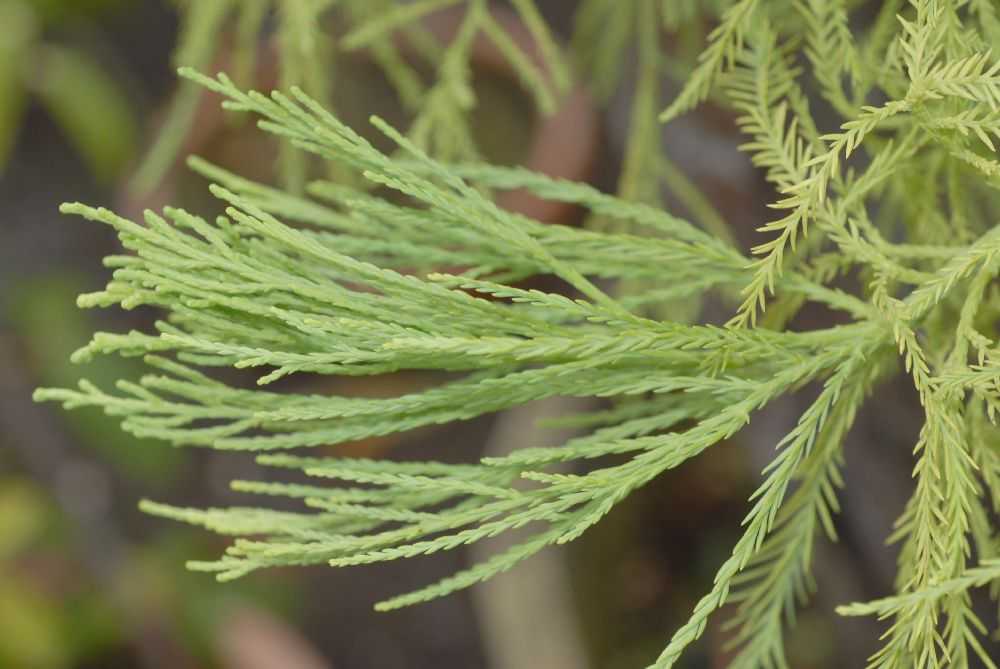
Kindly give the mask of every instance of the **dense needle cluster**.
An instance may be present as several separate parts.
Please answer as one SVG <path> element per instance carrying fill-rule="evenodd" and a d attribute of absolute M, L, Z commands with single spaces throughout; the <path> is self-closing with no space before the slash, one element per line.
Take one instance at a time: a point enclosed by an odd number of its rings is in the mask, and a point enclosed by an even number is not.
<path fill-rule="evenodd" d="M 914 450 L 914 491 L 892 537 L 900 548 L 896 593 L 880 601 L 844 606 L 839 613 L 885 617 L 888 631 L 871 667 L 962 667 L 997 655 L 971 605 L 970 588 L 1000 585 L 995 515 L 1000 509 L 1000 441 L 994 422 L 1000 403 L 1000 354 L 993 340 L 1000 304 L 995 278 L 1000 267 L 1000 166 L 993 143 L 1000 134 L 1000 16 L 990 0 L 672 2 L 587 0 L 580 11 L 583 34 L 615 7 L 630 19 L 609 23 L 615 40 L 638 34 L 640 76 L 633 132 L 652 133 L 647 113 L 665 65 L 656 27 L 717 17 L 707 43 L 663 117 L 667 122 L 710 99 L 736 110 L 748 156 L 780 193 L 751 257 L 744 256 L 705 220 L 694 226 L 651 204 L 666 163 L 646 141 L 631 144 L 621 198 L 519 169 L 440 161 L 419 130 L 408 136 L 372 119 L 399 149 L 386 156 L 298 89 L 266 96 L 188 71 L 185 76 L 227 97 L 227 107 L 260 116 L 260 126 L 300 149 L 346 166 L 369 185 L 314 182 L 303 196 L 254 183 L 195 159 L 191 167 L 210 178 L 226 213 L 212 222 L 175 208 L 133 223 L 105 210 L 69 203 L 62 210 L 113 226 L 128 252 L 105 260 L 114 275 L 104 291 L 80 297 L 80 306 L 155 306 L 166 315 L 153 333 L 98 334 L 76 357 L 110 353 L 145 357 L 151 373 L 113 388 L 41 389 L 37 397 L 121 415 L 124 430 L 177 444 L 259 452 L 260 464 L 303 471 L 310 483 L 234 482 L 239 491 L 302 500 L 300 513 L 256 508 L 190 509 L 145 502 L 145 510 L 237 537 L 222 558 L 191 565 L 225 579 L 277 565 L 358 565 L 435 553 L 528 526 L 528 540 L 444 580 L 378 605 L 386 610 L 438 597 L 489 578 L 548 546 L 576 539 L 632 491 L 732 436 L 773 400 L 812 383 L 818 394 L 781 441 L 751 500 L 742 535 L 704 596 L 652 666 L 671 667 L 721 606 L 733 603 L 734 667 L 784 667 L 783 630 L 811 590 L 810 561 L 817 538 L 833 535 L 844 437 L 873 388 L 893 374 L 907 374 L 918 391 L 926 419 Z M 301 450 L 469 418 L 553 396 L 605 397 L 602 408 L 563 418 L 583 433 L 557 448 L 532 448 L 468 464 L 309 456 Z M 267 384 L 294 374 L 381 375 L 401 370 L 437 370 L 451 373 L 435 387 L 389 399 L 269 391 Z M 603 223 L 583 230 L 544 224 L 498 208 L 490 195 L 513 188 L 578 205 Z M 734 315 L 724 327 L 669 320 L 670 306 L 711 293 L 731 301 Z M 842 314 L 843 325 L 803 332 L 784 327 L 807 302 Z M 418 9 L 448 4 L 424 0 L 354 33 L 356 40 L 397 29 Z M 232 387 L 209 374 L 215 366 L 259 369 L 259 389 Z M 605 91 L 617 70 L 611 54 L 595 50 L 587 68 Z M 561 294 L 524 288 L 525 278 L 555 276 L 567 287 Z M 821 130 L 809 107 L 823 105 L 844 118 L 839 127 Z M 867 17 L 857 29 L 853 10 Z"/>

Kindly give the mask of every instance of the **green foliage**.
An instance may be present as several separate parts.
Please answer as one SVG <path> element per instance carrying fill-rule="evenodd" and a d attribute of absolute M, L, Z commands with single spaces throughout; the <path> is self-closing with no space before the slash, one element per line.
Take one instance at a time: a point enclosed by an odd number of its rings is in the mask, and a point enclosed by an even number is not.
<path fill-rule="evenodd" d="M 994 422 L 1000 403 L 1000 356 L 992 339 L 1000 304 L 995 281 L 1000 262 L 996 157 L 992 157 L 1000 79 L 990 48 L 1000 44 L 996 13 L 988 2 L 933 0 L 881 3 L 867 27 L 855 28 L 851 12 L 863 2 L 718 2 L 718 23 L 664 118 L 669 120 L 712 98 L 736 111 L 746 153 L 775 187 L 777 219 L 759 228 L 766 236 L 748 259 L 713 229 L 709 215 L 697 227 L 652 205 L 645 167 L 661 159 L 636 143 L 628 152 L 621 198 L 519 169 L 441 160 L 468 157 L 434 132 L 467 112 L 467 52 L 477 30 L 503 42 L 480 2 L 472 0 L 457 36 L 440 54 L 439 82 L 426 93 L 409 138 L 374 117 L 373 125 L 399 147 L 392 157 L 380 151 L 299 88 L 267 96 L 187 70 L 185 76 L 225 97 L 227 108 L 259 116 L 261 128 L 358 176 L 350 186 L 330 180 L 310 183 L 304 195 L 257 184 L 196 159 L 190 165 L 210 179 L 226 213 L 211 221 L 172 207 L 136 223 L 102 209 L 67 203 L 62 210 L 113 227 L 128 253 L 106 258 L 114 274 L 104 290 L 79 297 L 79 306 L 157 307 L 166 314 L 153 333 L 98 334 L 73 357 L 82 362 L 104 353 L 144 357 L 150 373 L 105 389 L 86 381 L 76 389 L 40 389 L 36 397 L 73 407 L 100 407 L 134 435 L 185 445 L 258 452 L 260 465 L 302 472 L 308 483 L 234 482 L 238 491 L 301 501 L 299 512 L 252 507 L 191 509 L 144 501 L 145 510 L 236 537 L 222 558 L 190 565 L 228 580 L 265 567 L 308 564 L 359 565 L 433 554 L 525 527 L 533 531 L 522 543 L 447 579 L 377 605 L 387 610 L 432 599 L 490 578 L 547 546 L 573 541 L 636 489 L 736 434 L 758 411 L 790 392 L 814 392 L 815 398 L 780 442 L 751 501 L 742 535 L 707 593 L 651 666 L 672 667 L 722 606 L 733 603 L 734 667 L 787 667 L 782 637 L 813 588 L 810 567 L 818 535 L 833 536 L 844 441 L 861 406 L 880 383 L 902 371 L 918 392 L 926 419 L 914 452 L 914 491 L 892 537 L 900 547 L 896 594 L 840 612 L 886 618 L 890 625 L 871 667 L 994 666 L 968 591 L 986 585 L 998 596 L 996 512 L 1000 507 L 1000 446 Z M 605 397 L 608 407 L 567 419 L 586 432 L 556 448 L 524 448 L 509 455 L 466 464 L 311 456 L 286 453 L 475 417 L 553 396 Z M 584 2 L 578 25 L 584 35 L 623 5 L 608 28 L 617 41 L 637 34 L 640 74 L 633 131 L 647 137 L 662 62 L 656 26 L 703 20 L 701 3 L 608 2 Z M 447 371 L 430 388 L 386 399 L 264 389 L 293 375 L 377 376 L 402 370 Z M 514 188 L 579 206 L 611 225 L 592 230 L 546 225 L 500 209 L 489 195 Z M 648 315 L 647 305 L 697 299 L 711 292 L 732 303 L 736 314 L 725 327 Z M 386 10 L 349 34 L 346 43 L 367 46 L 449 2 L 426 0 Z M 785 326 L 807 302 L 840 314 L 842 325 L 797 332 Z M 589 68 L 605 93 L 619 72 L 610 52 L 596 48 Z M 247 389 L 209 373 L 214 368 L 255 369 L 259 388 Z M 541 275 L 562 280 L 563 293 L 526 288 L 523 280 Z M 537 33 L 545 34 L 529 3 L 514 3 Z M 841 117 L 831 125 L 811 105 Z"/>
<path fill-rule="evenodd" d="M 445 44 L 421 22 L 437 11 L 460 4 L 460 0 L 426 0 L 401 4 L 391 0 L 180 0 L 181 33 L 174 57 L 175 65 L 204 71 L 228 54 L 236 80 L 246 85 L 253 81 L 261 37 L 270 15 L 275 18 L 274 40 L 281 88 L 299 87 L 332 109 L 335 63 L 340 55 L 362 49 L 383 71 L 405 108 L 414 114 L 410 135 L 418 145 L 455 160 L 478 157 L 467 117 L 475 106 L 471 71 L 473 41 L 484 37 L 498 48 L 543 113 L 551 113 L 570 84 L 570 72 L 533 0 L 514 0 L 511 5 L 542 53 L 542 63 L 537 63 L 510 37 L 485 0 L 470 0 L 454 39 Z M 164 125 L 132 184 L 137 192 L 152 190 L 174 161 L 195 119 L 202 89 L 187 81 L 178 89 Z M 304 154 L 283 144 L 279 170 L 289 190 L 299 192 L 309 173 Z M 434 71 L 433 81 L 427 83 L 418 71 L 421 65 Z M 224 40 L 219 37 L 230 23 L 237 27 Z M 222 43 L 232 43 L 231 54 L 219 53 Z"/>

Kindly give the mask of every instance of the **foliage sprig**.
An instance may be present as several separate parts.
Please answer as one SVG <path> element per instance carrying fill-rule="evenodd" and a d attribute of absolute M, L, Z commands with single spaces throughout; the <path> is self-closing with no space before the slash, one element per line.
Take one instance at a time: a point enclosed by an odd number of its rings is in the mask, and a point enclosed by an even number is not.
<path fill-rule="evenodd" d="M 877 601 L 841 607 L 844 615 L 874 615 L 889 622 L 872 667 L 996 666 L 968 590 L 988 586 L 998 596 L 996 511 L 1000 506 L 1000 445 L 994 423 L 1000 404 L 1000 358 L 993 338 L 1000 307 L 995 281 L 1000 262 L 995 156 L 1000 66 L 990 52 L 1000 38 L 996 14 L 989 2 L 932 0 L 886 2 L 866 29 L 854 27 L 858 2 L 655 3 L 635 0 L 610 25 L 612 35 L 638 35 L 640 69 L 633 130 L 648 138 L 663 64 L 657 21 L 670 28 L 715 15 L 719 23 L 665 116 L 668 121 L 708 100 L 733 108 L 747 141 L 741 148 L 775 188 L 779 218 L 759 228 L 769 236 L 747 257 L 719 233 L 712 213 L 695 225 L 658 207 L 659 180 L 647 181 L 646 165 L 664 165 L 657 151 L 631 144 L 619 197 L 518 169 L 461 161 L 418 126 L 408 137 L 375 118 L 372 122 L 398 149 L 387 156 L 298 87 L 268 95 L 243 90 L 227 77 L 183 73 L 290 145 L 343 166 L 361 178 L 349 184 L 318 180 L 301 194 L 256 184 L 197 159 L 190 165 L 209 178 L 225 212 L 212 221 L 172 207 L 139 223 L 77 203 L 62 210 L 113 227 L 127 252 L 105 260 L 113 275 L 104 290 L 80 297 L 80 306 L 153 306 L 167 314 L 153 333 L 97 334 L 76 358 L 112 353 L 146 358 L 150 374 L 105 390 L 85 381 L 76 389 L 40 389 L 36 397 L 73 407 L 94 406 L 121 418 L 124 430 L 176 444 L 258 452 L 262 466 L 300 471 L 307 483 L 235 482 L 241 492 L 300 501 L 299 512 L 250 507 L 194 509 L 144 502 L 145 510 L 236 537 L 223 557 L 191 566 L 229 580 L 271 566 L 321 564 L 343 567 L 428 555 L 528 527 L 528 539 L 449 578 L 377 605 L 386 610 L 425 601 L 489 579 L 543 548 L 576 539 L 637 488 L 730 438 L 777 398 L 801 391 L 815 397 L 780 442 L 750 503 L 742 534 L 712 585 L 651 667 L 672 667 L 721 607 L 732 604 L 733 667 L 787 667 L 783 636 L 814 587 L 810 569 L 819 536 L 834 538 L 844 441 L 867 398 L 892 374 L 904 373 L 920 396 L 925 422 L 913 451 L 915 488 L 892 537 L 900 547 L 896 592 Z M 601 397 L 607 405 L 565 420 L 585 431 L 559 447 L 532 447 L 466 464 L 309 456 L 285 452 L 468 419 L 554 396 Z M 295 375 L 371 376 L 403 370 L 445 372 L 428 388 L 383 399 L 281 391 L 262 387 Z M 442 55 L 440 88 L 428 93 L 425 119 L 460 112 L 466 32 L 481 29 L 503 42 L 474 0 L 456 39 Z M 542 223 L 498 208 L 490 194 L 516 189 L 580 206 L 608 225 L 580 229 Z M 367 45 L 448 2 L 427 1 L 402 5 L 352 32 L 347 41 Z M 711 293 L 732 305 L 736 315 L 724 327 L 672 317 L 670 305 Z M 842 324 L 801 330 L 786 327 L 806 303 L 834 312 Z M 587 65 L 605 91 L 621 65 L 599 47 Z M 607 1 L 588 0 L 577 23 L 584 32 L 609 15 Z M 259 389 L 222 381 L 212 368 L 254 369 Z M 514 3 L 552 56 L 554 49 L 530 3 Z M 560 291 L 525 287 L 524 280 L 544 276 L 561 282 Z M 822 105 L 835 121 L 809 111 Z"/>

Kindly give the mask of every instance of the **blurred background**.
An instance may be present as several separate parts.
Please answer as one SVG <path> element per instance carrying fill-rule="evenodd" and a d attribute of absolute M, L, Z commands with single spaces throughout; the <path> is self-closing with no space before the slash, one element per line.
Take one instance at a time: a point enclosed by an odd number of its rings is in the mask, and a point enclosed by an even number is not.
<path fill-rule="evenodd" d="M 77 310 L 75 295 L 100 288 L 108 277 L 100 262 L 117 244 L 106 228 L 59 216 L 58 203 L 77 200 L 133 212 L 166 199 L 189 208 L 206 207 L 202 183 L 178 169 L 169 170 L 156 190 L 139 197 L 125 188 L 169 106 L 176 84 L 170 60 L 178 35 L 178 15 L 166 0 L 0 0 L 0 668 L 229 668 L 334 669 L 456 667 L 633 668 L 647 666 L 690 612 L 738 537 L 747 501 L 772 450 L 811 393 L 775 405 L 736 439 L 642 489 L 575 544 L 546 552 L 484 587 L 388 615 L 372 612 L 373 602 L 439 579 L 479 556 L 456 553 L 345 571 L 319 568 L 275 571 L 224 584 L 184 570 L 184 560 L 215 557 L 225 544 L 204 532 L 144 516 L 135 507 L 142 497 L 184 505 L 225 505 L 249 502 L 229 489 L 229 480 L 256 476 L 253 459 L 141 442 L 119 431 L 114 420 L 94 411 L 65 412 L 30 402 L 34 387 L 73 385 L 82 375 L 105 383 L 134 373 L 133 361 L 104 357 L 84 367 L 70 365 L 69 355 L 96 331 L 147 327 L 156 313 Z M 794 668 L 862 666 L 881 630 L 866 620 L 837 620 L 831 610 L 836 604 L 888 595 L 894 570 L 894 553 L 882 544 L 909 491 L 909 456 L 919 423 L 917 402 L 905 383 L 880 390 L 878 415 L 863 415 L 850 436 L 840 544 L 820 543 L 815 560 L 819 593 L 802 613 L 789 647 Z M 715 203 L 744 246 L 764 217 L 771 192 L 741 153 L 731 116 L 711 106 L 662 130 L 669 156 Z M 462 458 L 560 438 L 536 427 L 537 419 L 563 412 L 567 406 L 549 403 L 500 416 L 350 446 L 349 453 Z M 491 70 L 475 80 L 481 102 L 472 124 L 486 157 L 515 164 L 531 156 L 534 117 L 527 97 L 512 78 Z M 584 95 L 577 141 L 591 148 L 578 165 L 558 166 L 613 191 L 625 148 L 635 76 L 627 65 L 619 87 L 600 110 Z M 252 178 L 270 180 L 277 149 L 243 124 L 219 122 L 213 111 L 198 110 L 186 147 Z M 365 58 L 341 61 L 335 95 L 340 114 L 355 125 L 372 112 L 406 123 L 389 86 Z M 686 658 L 686 667 L 722 667 L 726 661 L 725 632 L 717 622 Z M 552 25 L 568 42 L 575 0 L 538 0 Z M 367 381 L 365 392 L 398 393 L 421 379 L 394 377 Z M 826 316 L 806 314 L 802 326 L 817 325 Z M 574 211 L 553 214 L 573 224 Z"/>

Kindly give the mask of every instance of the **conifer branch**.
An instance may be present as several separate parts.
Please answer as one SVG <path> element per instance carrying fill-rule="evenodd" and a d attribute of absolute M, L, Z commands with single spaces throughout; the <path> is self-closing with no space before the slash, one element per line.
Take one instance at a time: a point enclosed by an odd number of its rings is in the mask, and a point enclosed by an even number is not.
<path fill-rule="evenodd" d="M 901 545 L 895 594 L 838 611 L 889 620 L 883 644 L 869 665 L 881 668 L 994 666 L 968 591 L 981 586 L 1000 596 L 993 512 L 1000 508 L 1000 448 L 994 423 L 1000 410 L 1000 353 L 997 349 L 1000 161 L 991 155 L 1000 132 L 1000 68 L 991 55 L 1000 38 L 995 10 L 985 1 L 898 0 L 882 3 L 870 28 L 858 30 L 854 2 L 674 2 L 586 0 L 576 18 L 583 68 L 603 99 L 617 86 L 630 42 L 638 47 L 639 79 L 619 196 L 518 168 L 480 164 L 465 121 L 472 104 L 469 52 L 476 36 L 493 41 L 542 109 L 550 109 L 571 79 L 543 17 L 529 0 L 512 3 L 541 50 L 543 65 L 520 50 L 482 0 L 469 3 L 453 41 L 422 46 L 438 74 L 428 88 L 400 57 L 396 36 L 420 39 L 423 18 L 456 2 L 385 3 L 349 6 L 346 47 L 370 49 L 418 112 L 407 134 L 373 117 L 373 130 L 395 147 L 386 153 L 298 87 L 266 95 L 185 69 L 184 76 L 223 97 L 227 108 L 255 115 L 262 130 L 354 178 L 317 180 L 299 190 L 261 185 L 194 157 L 189 166 L 207 178 L 224 213 L 213 220 L 170 206 L 135 222 L 107 210 L 70 202 L 61 211 L 112 228 L 125 251 L 104 260 L 112 275 L 104 289 L 79 296 L 79 307 L 154 307 L 162 316 L 148 332 L 98 333 L 72 356 L 79 363 L 106 354 L 141 357 L 149 369 L 141 378 L 36 391 L 36 399 L 103 410 L 132 434 L 178 445 L 255 452 L 261 466 L 298 472 L 296 482 L 236 481 L 233 488 L 263 500 L 263 506 L 197 509 L 144 501 L 143 510 L 234 538 L 223 556 L 189 564 L 226 581 L 269 567 L 321 564 L 344 567 L 436 554 L 523 529 L 522 543 L 450 577 L 376 605 L 385 611 L 441 597 L 499 574 L 540 550 L 575 540 L 637 489 L 731 438 L 775 400 L 802 391 L 816 395 L 777 447 L 752 498 L 741 535 L 706 593 L 651 666 L 673 667 L 719 609 L 732 603 L 733 667 L 786 667 L 785 631 L 815 586 L 810 569 L 820 534 L 835 539 L 843 446 L 855 417 L 883 379 L 900 366 L 917 392 L 925 419 L 913 452 L 915 488 L 892 538 Z M 662 118 L 668 121 L 710 99 L 735 109 L 748 160 L 777 191 L 778 218 L 764 225 L 752 262 L 731 243 L 710 200 L 666 159 L 654 122 L 660 75 L 684 69 L 693 69 Z M 551 421 L 581 431 L 559 447 L 527 445 L 511 454 L 458 464 L 319 456 L 305 450 L 472 418 L 554 397 L 602 398 L 608 405 Z M 405 370 L 446 372 L 421 389 L 380 398 L 281 390 L 275 381 L 299 375 L 380 376 Z M 310 83 L 318 17 L 330 2 L 285 5 L 283 35 L 299 59 L 289 61 L 286 82 Z M 492 195 L 513 189 L 579 207 L 604 225 L 576 228 L 539 222 L 500 208 Z M 703 18 L 719 19 L 699 57 L 677 46 L 667 59 L 660 30 L 678 31 Z M 181 54 L 203 60 L 227 3 L 204 5 Z M 678 316 L 673 304 L 698 305 L 708 294 L 739 303 L 727 328 L 704 322 L 693 308 Z M 837 314 L 840 325 L 807 329 L 793 318 L 808 303 Z M 809 107 L 820 96 L 847 120 L 825 135 Z M 702 226 L 663 210 L 658 193 L 666 182 Z M 214 373 L 217 367 L 251 370 L 258 384 L 247 388 Z M 253 34 L 267 2 L 247 3 L 240 34 Z M 559 289 L 542 290 L 524 282 L 537 276 L 558 280 Z M 765 320 L 754 328 L 770 295 L 775 298 Z M 280 497 L 290 511 L 268 509 Z"/>

